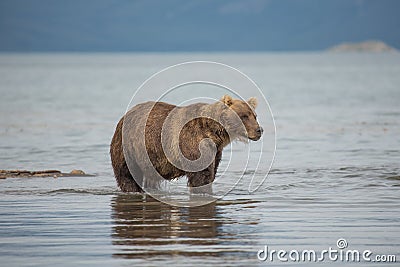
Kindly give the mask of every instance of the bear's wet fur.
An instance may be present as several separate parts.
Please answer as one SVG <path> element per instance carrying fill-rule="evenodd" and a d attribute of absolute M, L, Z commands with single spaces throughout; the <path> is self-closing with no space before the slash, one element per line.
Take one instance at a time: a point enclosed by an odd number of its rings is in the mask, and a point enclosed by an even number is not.
<path fill-rule="evenodd" d="M 124 115 L 118 123 L 110 147 L 110 152 L 113 170 L 119 187 L 124 192 L 140 192 L 144 190 L 136 183 L 145 179 L 151 182 L 154 172 L 166 180 L 170 180 L 186 175 L 188 179 L 188 186 L 192 189 L 211 184 L 214 180 L 222 154 L 222 149 L 235 139 L 244 140 L 258 140 L 261 136 L 263 131 L 256 119 L 255 109 L 258 101 L 254 98 L 244 101 L 225 95 L 221 100 L 211 104 L 199 103 L 181 107 L 162 102 L 146 102 L 135 106 Z M 179 150 L 185 158 L 191 161 L 198 159 L 201 155 L 199 148 L 200 142 L 206 138 L 212 140 L 216 148 L 215 158 L 207 167 L 199 171 L 193 172 L 185 171 L 170 162 L 164 152 L 161 134 L 163 130 L 167 137 L 168 147 L 173 151 L 168 151 L 168 155 L 177 155 Z M 123 135 L 125 148 L 130 148 L 124 154 L 123 143 Z M 169 126 L 162 128 L 168 118 Z M 237 123 L 233 117 L 239 118 L 242 123 Z M 181 125 L 186 118 L 194 118 Z M 124 155 L 128 156 L 129 168 Z"/>

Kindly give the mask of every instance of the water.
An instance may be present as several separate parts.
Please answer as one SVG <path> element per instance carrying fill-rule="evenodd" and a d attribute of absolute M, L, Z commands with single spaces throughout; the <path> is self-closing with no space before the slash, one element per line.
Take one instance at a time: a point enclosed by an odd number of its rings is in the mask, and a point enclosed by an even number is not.
<path fill-rule="evenodd" d="M 400 119 L 400 54 L 345 54 L 309 53 L 305 54 L 24 54 L 0 55 L 0 169 L 59 169 L 63 171 L 82 169 L 95 177 L 10 179 L 0 180 L 0 261 L 2 266 L 154 266 L 158 265 L 185 266 L 201 265 L 224 266 L 261 266 L 277 264 L 307 265 L 311 263 L 283 263 L 278 260 L 262 262 L 257 259 L 257 252 L 267 246 L 271 249 L 321 251 L 330 247 L 335 249 L 338 238 L 346 238 L 348 249 L 371 250 L 374 254 L 394 254 L 399 262 L 400 232 Z M 149 196 L 120 193 L 113 178 L 108 148 L 116 123 L 123 114 L 135 89 L 150 75 L 167 66 L 189 60 L 209 60 L 222 62 L 240 69 L 256 81 L 267 97 L 275 116 L 277 131 L 277 148 L 275 161 L 268 179 L 259 190 L 252 194 L 240 190 L 204 207 L 183 208 L 170 206 L 156 201 Z M 237 148 L 233 157 L 240 159 L 246 155 Z M 343 266 L 342 261 L 330 262 L 334 266 Z M 390 263 L 379 263 L 379 266 L 395 266 Z M 265 171 L 269 166 L 260 166 Z"/>

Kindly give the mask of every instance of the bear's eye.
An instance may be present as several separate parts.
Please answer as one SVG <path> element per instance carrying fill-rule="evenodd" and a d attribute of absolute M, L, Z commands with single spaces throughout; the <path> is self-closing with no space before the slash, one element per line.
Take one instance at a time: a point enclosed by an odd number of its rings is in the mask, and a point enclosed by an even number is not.
<path fill-rule="evenodd" d="M 242 119 L 248 119 L 250 117 L 246 114 L 244 114 L 243 116 L 242 114 Z"/>

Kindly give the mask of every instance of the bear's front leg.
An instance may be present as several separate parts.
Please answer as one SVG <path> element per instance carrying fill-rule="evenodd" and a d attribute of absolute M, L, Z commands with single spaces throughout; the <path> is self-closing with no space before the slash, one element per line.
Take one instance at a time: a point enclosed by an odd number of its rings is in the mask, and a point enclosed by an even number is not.
<path fill-rule="evenodd" d="M 198 172 L 188 173 L 186 174 L 188 179 L 188 184 L 191 193 L 201 193 L 212 194 L 212 182 L 214 181 L 215 177 L 215 162 L 213 162 L 209 167 L 203 170 Z"/>
<path fill-rule="evenodd" d="M 217 170 L 222 157 L 222 150 L 219 150 L 216 155 L 214 163 L 214 179 L 216 176 Z"/>

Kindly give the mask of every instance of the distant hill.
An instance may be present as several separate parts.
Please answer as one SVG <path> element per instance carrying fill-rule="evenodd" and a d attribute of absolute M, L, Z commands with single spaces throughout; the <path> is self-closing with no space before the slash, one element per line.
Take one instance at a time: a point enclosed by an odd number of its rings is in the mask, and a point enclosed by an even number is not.
<path fill-rule="evenodd" d="M 368 41 L 361 42 L 355 43 L 345 43 L 339 44 L 329 48 L 328 51 L 333 52 L 393 52 L 397 51 L 396 49 L 388 45 L 381 41 L 370 40 Z"/>

